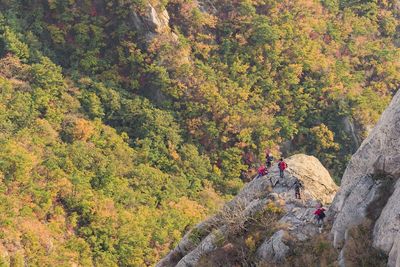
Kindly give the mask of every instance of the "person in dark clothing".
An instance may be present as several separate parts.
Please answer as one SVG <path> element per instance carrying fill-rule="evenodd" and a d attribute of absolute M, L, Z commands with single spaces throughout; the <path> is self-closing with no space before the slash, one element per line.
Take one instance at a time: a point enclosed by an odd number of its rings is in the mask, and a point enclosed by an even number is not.
<path fill-rule="evenodd" d="M 300 180 L 297 179 L 293 185 L 293 186 L 295 190 L 295 198 L 297 199 L 301 199 L 301 197 L 300 190 L 304 188 L 303 185 Z"/>
<path fill-rule="evenodd" d="M 278 164 L 278 165 L 280 172 L 280 177 L 283 178 L 284 176 L 284 172 L 287 167 L 288 167 L 287 163 L 282 159 L 284 158 L 281 158 Z"/>
<path fill-rule="evenodd" d="M 267 153 L 266 156 L 266 164 L 267 168 L 270 168 L 272 165 L 273 160 L 274 160 L 273 156 L 269 153 Z"/>
<path fill-rule="evenodd" d="M 240 175 L 241 180 L 246 182 L 247 180 L 248 182 L 248 176 L 247 171 L 242 169 Z"/>

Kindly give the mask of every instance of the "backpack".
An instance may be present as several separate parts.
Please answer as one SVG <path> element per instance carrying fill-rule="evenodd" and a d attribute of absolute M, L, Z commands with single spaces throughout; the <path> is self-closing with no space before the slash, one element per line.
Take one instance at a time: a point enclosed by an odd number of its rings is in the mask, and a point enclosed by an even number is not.
<path fill-rule="evenodd" d="M 320 212 L 319 214 L 318 214 L 321 219 L 325 218 L 326 216 L 324 212 L 324 210 L 320 209 L 319 208 Z"/>
<path fill-rule="evenodd" d="M 287 164 L 283 161 L 282 160 L 279 164 L 279 168 L 282 170 L 285 170 L 287 168 Z"/>

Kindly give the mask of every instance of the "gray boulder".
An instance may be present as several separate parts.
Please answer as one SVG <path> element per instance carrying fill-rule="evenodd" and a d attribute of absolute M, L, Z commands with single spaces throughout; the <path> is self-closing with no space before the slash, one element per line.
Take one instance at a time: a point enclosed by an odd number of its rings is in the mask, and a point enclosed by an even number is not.
<path fill-rule="evenodd" d="M 283 231 L 285 230 L 281 230 L 277 232 L 268 240 L 269 241 L 263 243 L 260 247 L 257 252 L 258 256 L 262 259 L 269 262 L 274 262 L 278 263 L 283 261 L 289 252 L 290 250 L 289 246 L 285 244 L 285 234 L 287 237 L 287 232 Z"/>
<path fill-rule="evenodd" d="M 131 14 L 131 22 L 137 31 L 144 36 L 146 41 L 150 42 L 155 36 L 162 34 L 175 35 L 171 31 L 169 24 L 170 18 L 168 12 L 164 9 L 159 11 L 152 5 L 149 2 L 144 12 L 140 14 L 134 10 Z"/>

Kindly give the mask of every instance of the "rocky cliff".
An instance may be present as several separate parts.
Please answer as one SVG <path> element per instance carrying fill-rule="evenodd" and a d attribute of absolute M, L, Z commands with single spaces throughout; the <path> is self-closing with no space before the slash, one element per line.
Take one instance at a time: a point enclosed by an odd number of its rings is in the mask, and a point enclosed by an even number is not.
<path fill-rule="evenodd" d="M 147 41 L 151 41 L 156 35 L 171 34 L 171 30 L 169 24 L 169 15 L 166 9 L 160 8 L 162 7 L 156 8 L 152 4 L 148 3 L 144 11 L 140 14 L 134 11 L 131 12 L 131 21 L 135 28 L 139 32 L 144 36 Z"/>
<path fill-rule="evenodd" d="M 328 172 L 315 157 L 303 155 L 295 155 L 287 159 L 288 169 L 284 178 L 280 178 L 278 169 L 276 165 L 272 167 L 269 175 L 255 179 L 251 182 L 230 202 L 215 216 L 199 224 L 187 234 L 174 250 L 158 263 L 157 267 L 176 266 L 230 266 L 247 262 L 248 264 L 279 263 L 291 252 L 292 246 L 296 241 L 304 241 L 318 233 L 318 227 L 312 222 L 313 212 L 319 201 L 326 205 L 332 201 L 337 189 Z M 304 185 L 304 190 L 301 200 L 295 199 L 293 185 L 296 179 L 301 180 Z"/>
<path fill-rule="evenodd" d="M 400 175 L 400 91 L 394 98 L 375 127 L 351 159 L 344 174 L 340 190 L 334 200 L 331 210 L 332 214 L 335 218 L 332 230 L 335 247 L 342 249 L 340 265 L 345 266 L 349 259 L 346 256 L 346 250 L 349 244 L 349 230 L 358 225 L 369 223 L 374 247 L 384 252 L 388 257 L 388 267 L 400 267 L 400 183 L 399 179 Z"/>

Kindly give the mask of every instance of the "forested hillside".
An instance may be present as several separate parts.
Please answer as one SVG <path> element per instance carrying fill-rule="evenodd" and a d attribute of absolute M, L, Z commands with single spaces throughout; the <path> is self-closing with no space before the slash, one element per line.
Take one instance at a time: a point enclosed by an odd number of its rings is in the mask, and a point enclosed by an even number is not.
<path fill-rule="evenodd" d="M 39 266 L 139 266 L 152 265 L 169 251 L 189 228 L 214 211 L 243 186 L 239 171 L 263 160 L 265 148 L 271 149 L 275 156 L 303 152 L 317 156 L 336 178 L 340 177 L 348 159 L 374 124 L 400 85 L 400 5 L 396 0 L 301 0 L 297 1 L 257 0 L 23 0 L 0 0 L 0 189 L 0 264 Z"/>

